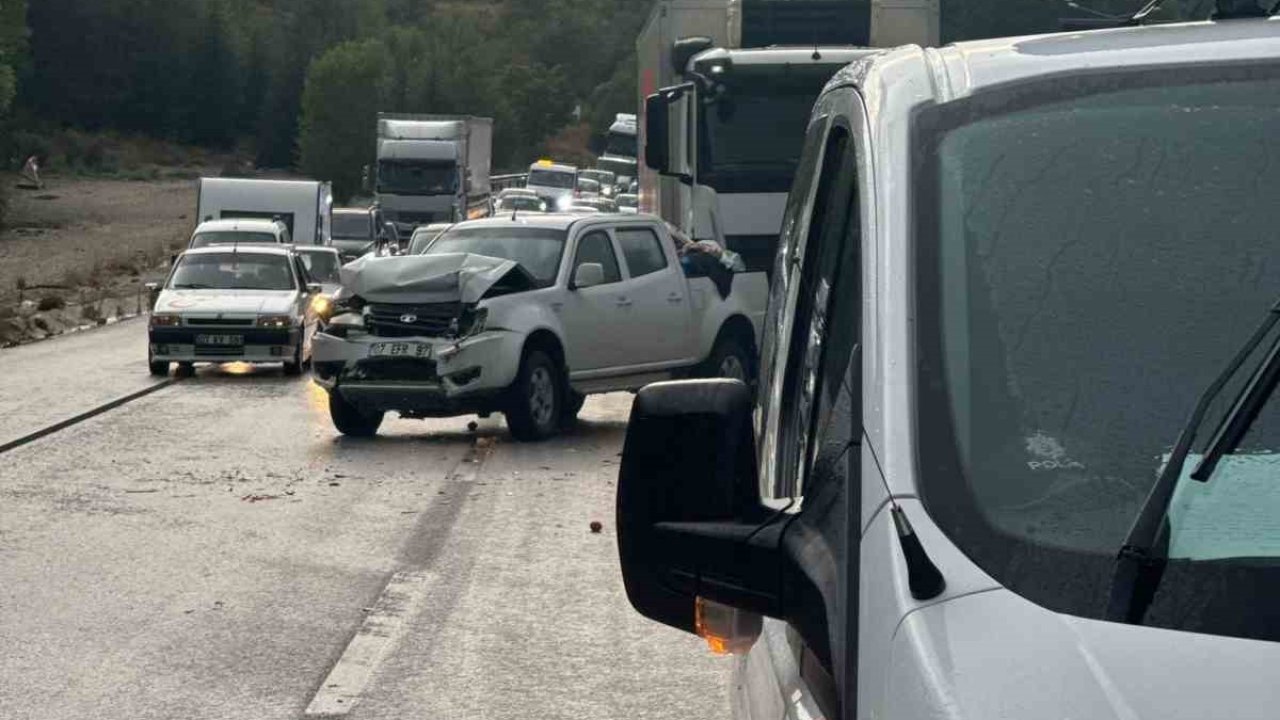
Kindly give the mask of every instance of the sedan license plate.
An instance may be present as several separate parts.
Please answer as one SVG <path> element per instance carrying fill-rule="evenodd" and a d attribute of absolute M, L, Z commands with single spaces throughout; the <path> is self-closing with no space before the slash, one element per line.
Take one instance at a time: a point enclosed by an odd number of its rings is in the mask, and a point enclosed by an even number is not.
<path fill-rule="evenodd" d="M 244 344 L 244 340 L 243 335 L 215 334 L 201 334 L 196 336 L 195 340 L 195 344 L 199 345 L 216 346 L 240 346 Z"/>
<path fill-rule="evenodd" d="M 371 344 L 370 357 L 377 357 L 382 358 L 389 357 L 396 358 L 427 359 L 431 358 L 431 345 L 416 343 L 382 342 Z"/>

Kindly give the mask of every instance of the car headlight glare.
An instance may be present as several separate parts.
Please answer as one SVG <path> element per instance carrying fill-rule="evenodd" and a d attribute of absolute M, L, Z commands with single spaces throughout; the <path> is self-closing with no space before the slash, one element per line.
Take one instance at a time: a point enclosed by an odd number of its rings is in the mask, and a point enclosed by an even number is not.
<path fill-rule="evenodd" d="M 555 203 L 556 209 L 562 211 L 567 209 L 571 206 L 573 201 L 571 197 L 566 196 L 562 196 L 556 199 Z"/>
<path fill-rule="evenodd" d="M 176 314 L 152 314 L 150 320 L 151 327 L 172 327 L 181 325 L 181 316 Z"/>
<path fill-rule="evenodd" d="M 292 327 L 295 323 L 291 315 L 264 315 L 258 317 L 257 322 L 258 327 L 273 329 L 279 329 Z"/>
<path fill-rule="evenodd" d="M 330 298 L 324 295 L 316 295 L 311 302 L 311 309 L 320 319 L 327 319 L 332 313 L 334 306 Z"/>

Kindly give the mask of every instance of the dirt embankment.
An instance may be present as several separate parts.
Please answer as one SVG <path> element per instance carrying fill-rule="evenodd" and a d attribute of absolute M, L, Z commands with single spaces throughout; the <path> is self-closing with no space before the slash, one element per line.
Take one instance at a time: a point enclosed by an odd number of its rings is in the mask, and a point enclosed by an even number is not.
<path fill-rule="evenodd" d="M 194 225 L 197 180 L 188 178 L 139 181 L 55 177 L 45 178 L 43 190 L 12 189 L 6 228 L 0 232 L 0 346 L 133 312 L 144 295 L 143 282 L 162 276 L 165 262 L 184 242 Z M 0 181 L 14 187 L 17 178 L 0 176 Z M 42 321 L 35 322 L 37 307 Z"/>

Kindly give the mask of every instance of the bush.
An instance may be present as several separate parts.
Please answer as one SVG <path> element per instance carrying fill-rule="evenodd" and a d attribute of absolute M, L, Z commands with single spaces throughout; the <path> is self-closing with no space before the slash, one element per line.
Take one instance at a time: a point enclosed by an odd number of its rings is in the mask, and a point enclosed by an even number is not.
<path fill-rule="evenodd" d="M 66 306 L 66 300 L 60 295 L 46 295 L 39 300 L 37 306 L 37 310 L 43 312 L 64 309 Z"/>
<path fill-rule="evenodd" d="M 380 40 L 347 42 L 333 48 L 313 62 L 308 71 L 303 95 L 299 140 L 301 167 L 309 176 L 333 182 L 335 199 L 340 203 L 346 202 L 360 189 L 362 166 L 371 160 L 376 134 L 376 115 L 386 96 L 389 57 Z"/>

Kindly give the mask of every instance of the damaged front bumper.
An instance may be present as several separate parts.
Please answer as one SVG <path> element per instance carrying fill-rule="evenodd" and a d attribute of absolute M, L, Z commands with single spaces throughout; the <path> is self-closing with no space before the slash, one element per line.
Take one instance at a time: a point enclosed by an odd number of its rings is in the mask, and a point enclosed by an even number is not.
<path fill-rule="evenodd" d="M 490 330 L 460 340 L 429 337 L 385 337 L 361 333 L 340 337 L 324 332 L 317 333 L 313 341 L 313 373 L 317 383 L 361 408 L 377 412 L 396 411 L 407 417 L 445 417 L 476 412 L 498 411 L 506 391 L 516 378 L 523 342 L 523 335 L 503 330 Z"/>

